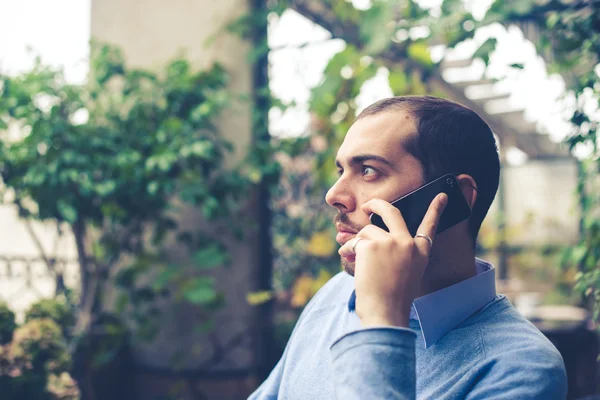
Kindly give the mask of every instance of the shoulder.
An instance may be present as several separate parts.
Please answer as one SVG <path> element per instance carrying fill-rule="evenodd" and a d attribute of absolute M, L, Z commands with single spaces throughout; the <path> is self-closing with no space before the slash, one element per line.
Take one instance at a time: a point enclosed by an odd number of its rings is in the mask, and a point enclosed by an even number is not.
<path fill-rule="evenodd" d="M 477 326 L 480 331 L 483 348 L 483 360 L 479 373 L 492 378 L 487 380 L 500 387 L 504 390 L 514 390 L 516 395 L 521 398 L 530 398 L 529 395 L 535 395 L 539 398 L 564 398 L 567 389 L 565 366 L 561 355 L 555 347 L 536 327 L 517 312 L 507 299 L 501 298 L 491 305 L 485 316 L 477 321 Z"/>
<path fill-rule="evenodd" d="M 488 356 L 503 355 L 509 352 L 527 353 L 534 352 L 538 352 L 552 358 L 558 358 L 562 364 L 562 359 L 559 352 L 546 336 L 528 320 L 519 314 L 516 310 L 504 296 L 498 296 L 494 303 L 489 306 L 489 310 L 484 310 L 483 316 L 476 321 L 476 323 L 481 332 L 483 343 Z"/>
<path fill-rule="evenodd" d="M 314 317 L 325 314 L 337 308 L 347 305 L 354 288 L 354 278 L 344 272 L 340 272 L 333 277 L 323 285 L 311 299 L 304 308 L 296 324 L 295 329 L 309 321 L 314 319 Z"/>
<path fill-rule="evenodd" d="M 306 306 L 305 311 L 314 312 L 343 304 L 347 304 L 354 289 L 354 278 L 345 272 L 340 272 L 333 277 L 320 289 Z"/>
<path fill-rule="evenodd" d="M 354 288 L 354 282 L 353 277 L 344 272 L 340 272 L 330 279 L 312 298 L 304 308 L 294 328 L 291 338 L 294 338 L 296 332 L 312 327 L 314 323 L 330 316 L 335 312 L 340 310 L 347 305 Z"/>

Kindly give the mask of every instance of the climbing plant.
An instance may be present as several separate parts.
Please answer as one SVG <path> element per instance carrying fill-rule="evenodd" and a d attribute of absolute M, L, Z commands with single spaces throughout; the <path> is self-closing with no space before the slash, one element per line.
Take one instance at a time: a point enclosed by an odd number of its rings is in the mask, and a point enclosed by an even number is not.
<path fill-rule="evenodd" d="M 460 0 L 443 0 L 438 7 L 422 7 L 419 1 L 371 1 L 367 7 L 358 9 L 351 1 L 333 1 L 325 3 L 307 0 L 272 1 L 273 21 L 287 8 L 328 30 L 330 39 L 343 41 L 343 48 L 329 60 L 319 83 L 311 89 L 309 108 L 311 122 L 303 139 L 295 142 L 296 154 L 282 156 L 284 170 L 283 183 L 290 189 L 280 188 L 283 201 L 275 205 L 276 284 L 288 290 L 283 297 L 293 306 L 301 307 L 325 280 L 321 278 L 339 271 L 331 219 L 332 213 L 322 201 L 326 191 L 336 178 L 333 156 L 357 113 L 357 98 L 365 82 L 379 74 L 387 76 L 389 87 L 394 95 L 427 93 L 447 97 L 449 85 L 441 79 L 439 68 L 440 58 L 432 61 L 431 50 L 434 46 L 452 48 L 473 38 L 477 29 L 496 24 L 532 23 L 537 26 L 539 33 L 535 42 L 539 54 L 546 58 L 550 73 L 558 72 L 563 75 L 578 104 L 571 120 L 575 130 L 566 142 L 572 149 L 585 143 L 592 150 L 581 164 L 579 195 L 583 213 L 582 240 L 579 245 L 569 250 L 565 259 L 565 266 L 576 264 L 581 271 L 576 275 L 577 288 L 595 304 L 595 314 L 598 318 L 600 275 L 598 271 L 600 226 L 597 216 L 597 201 L 596 197 L 598 158 L 596 137 L 598 74 L 597 62 L 599 45 L 595 33 L 599 30 L 597 8 L 587 1 L 494 1 L 483 19 L 474 17 Z M 476 47 L 472 56 L 488 64 L 497 44 L 496 38 L 492 37 Z M 524 66 L 516 62 L 510 66 L 517 71 Z M 287 105 L 275 104 L 284 113 Z M 307 42 L 298 47 L 310 46 Z"/>
<path fill-rule="evenodd" d="M 598 108 L 600 97 L 600 10 L 596 1 L 540 1 L 529 0 L 517 2 L 494 1 L 483 23 L 499 22 L 505 24 L 517 22 L 527 23 L 536 28 L 536 37 L 532 39 L 539 53 L 544 56 L 550 71 L 560 73 L 566 82 L 567 90 L 566 96 L 574 99 L 570 119 L 572 130 L 565 142 L 580 160 L 578 188 L 577 193 L 581 210 L 581 237 L 579 243 L 567 251 L 564 260 L 565 267 L 576 267 L 579 271 L 575 277 L 577 290 L 591 303 L 594 321 L 598 321 L 600 316 L 600 228 L 598 190 L 598 179 L 600 155 L 597 134 L 600 115 Z"/>
<path fill-rule="evenodd" d="M 337 0 L 325 3 L 312 1 L 291 0 L 271 2 L 271 20 L 275 22 L 286 9 L 296 12 L 327 30 L 331 40 L 343 40 L 343 47 L 328 60 L 320 82 L 310 89 L 308 108 L 311 122 L 302 138 L 284 139 L 278 154 L 284 173 L 273 204 L 274 217 L 275 287 L 283 301 L 300 310 L 327 278 L 340 271 L 340 266 L 332 218 L 335 212 L 324 203 L 325 193 L 337 178 L 337 170 L 334 162 L 335 154 L 345 135 L 356 117 L 359 105 L 357 101 L 365 83 L 379 75 L 387 77 L 389 88 L 394 95 L 431 94 L 447 97 L 434 83 L 439 80 L 438 64 L 432 60 L 429 48 L 432 43 L 445 43 L 452 46 L 473 36 L 475 23 L 473 16 L 463 8 L 460 1 L 443 1 L 441 12 L 436 15 L 416 1 L 389 2 L 375 0 L 365 9 L 356 8 L 351 1 Z M 274 107 L 282 113 L 295 105 L 274 101 Z"/>

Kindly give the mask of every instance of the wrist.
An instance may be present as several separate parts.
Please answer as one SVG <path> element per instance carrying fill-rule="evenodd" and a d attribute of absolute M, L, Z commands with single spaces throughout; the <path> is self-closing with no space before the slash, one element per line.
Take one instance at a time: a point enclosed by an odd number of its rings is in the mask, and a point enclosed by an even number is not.
<path fill-rule="evenodd" d="M 374 327 L 378 326 L 391 327 L 408 327 L 409 323 L 410 312 L 412 308 L 412 302 L 406 298 L 395 298 L 392 296 L 386 297 L 387 301 L 383 298 L 376 299 L 364 298 L 357 295 L 357 300 L 356 311 L 360 319 L 362 327 Z"/>
<path fill-rule="evenodd" d="M 400 327 L 407 328 L 409 325 L 409 313 L 402 313 L 397 315 L 391 316 L 377 316 L 375 315 L 361 318 L 361 325 L 363 328 L 382 327 Z"/>

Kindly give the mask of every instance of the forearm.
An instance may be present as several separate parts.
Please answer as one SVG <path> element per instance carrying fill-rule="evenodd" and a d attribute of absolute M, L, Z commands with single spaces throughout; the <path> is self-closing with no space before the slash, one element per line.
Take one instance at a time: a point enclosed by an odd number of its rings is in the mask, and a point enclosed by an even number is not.
<path fill-rule="evenodd" d="M 332 345 L 331 350 L 333 362 L 333 377 L 336 395 L 338 399 L 350 400 L 357 399 L 415 399 L 415 333 L 409 329 L 388 327 L 364 329 L 352 332 L 339 339 Z"/>

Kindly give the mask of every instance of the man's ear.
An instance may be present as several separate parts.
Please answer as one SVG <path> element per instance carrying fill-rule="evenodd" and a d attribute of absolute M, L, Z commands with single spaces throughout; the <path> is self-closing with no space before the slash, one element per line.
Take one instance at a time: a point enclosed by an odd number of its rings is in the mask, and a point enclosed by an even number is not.
<path fill-rule="evenodd" d="M 478 189 L 477 185 L 475 181 L 470 175 L 466 174 L 461 174 L 456 176 L 459 186 L 467 202 L 472 209 L 477 199 Z"/>

